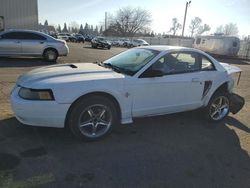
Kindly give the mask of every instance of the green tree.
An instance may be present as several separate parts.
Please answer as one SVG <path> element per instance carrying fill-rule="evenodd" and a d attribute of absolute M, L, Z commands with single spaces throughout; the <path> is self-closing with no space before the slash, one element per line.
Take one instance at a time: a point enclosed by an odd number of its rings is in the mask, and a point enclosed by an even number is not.
<path fill-rule="evenodd" d="M 48 26 L 48 22 L 49 21 L 45 20 L 44 25 L 47 26 Z"/>
<path fill-rule="evenodd" d="M 63 32 L 68 32 L 67 24 L 65 23 L 64 22 L 64 27 L 62 31 Z"/>
<path fill-rule="evenodd" d="M 60 34 L 62 32 L 60 24 L 59 24 L 57 28 L 57 30 Z"/>

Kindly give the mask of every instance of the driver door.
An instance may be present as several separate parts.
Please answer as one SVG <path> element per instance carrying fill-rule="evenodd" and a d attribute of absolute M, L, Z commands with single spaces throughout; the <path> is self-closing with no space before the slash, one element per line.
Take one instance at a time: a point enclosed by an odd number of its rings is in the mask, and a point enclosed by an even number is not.
<path fill-rule="evenodd" d="M 178 112 L 195 109 L 202 105 L 202 96 L 204 87 L 203 76 L 200 70 L 200 65 L 199 58 L 197 53 L 197 57 L 191 52 L 177 52 L 175 53 L 168 54 L 161 58 L 156 62 L 148 69 L 138 77 L 131 87 L 131 91 L 133 94 L 133 104 L 132 111 L 133 117 L 147 116 L 154 115 L 171 113 Z M 158 72 L 156 75 L 150 74 L 150 72 Z M 159 72 L 163 74 L 160 75 Z"/>

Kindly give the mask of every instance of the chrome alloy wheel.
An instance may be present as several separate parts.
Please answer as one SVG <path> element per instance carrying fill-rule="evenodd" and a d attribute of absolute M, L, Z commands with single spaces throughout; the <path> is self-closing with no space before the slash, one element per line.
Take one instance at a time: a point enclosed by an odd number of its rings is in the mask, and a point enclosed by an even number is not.
<path fill-rule="evenodd" d="M 94 138 L 99 137 L 103 135 L 108 132 L 111 126 L 112 122 L 112 115 L 111 111 L 107 106 L 99 104 L 95 104 L 91 106 L 90 106 L 83 110 L 84 111 L 80 114 L 78 124 L 80 132 L 84 135 L 90 138 Z"/>
<path fill-rule="evenodd" d="M 216 121 L 223 119 L 228 113 L 229 111 L 229 99 L 227 97 L 223 96 L 220 96 L 216 98 L 215 99 L 212 103 L 209 110 L 209 114 L 212 119 Z"/>

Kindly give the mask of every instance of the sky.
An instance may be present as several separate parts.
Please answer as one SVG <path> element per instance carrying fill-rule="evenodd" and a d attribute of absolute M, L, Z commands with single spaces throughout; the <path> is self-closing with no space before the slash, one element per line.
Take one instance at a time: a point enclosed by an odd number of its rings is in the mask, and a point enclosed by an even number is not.
<path fill-rule="evenodd" d="M 151 13 L 152 19 L 151 29 L 155 32 L 158 33 L 168 32 L 171 26 L 172 18 L 176 17 L 181 24 L 183 24 L 184 13 L 187 0 L 108 0 L 72 0 L 68 1 L 56 0 L 38 0 L 39 22 L 44 23 L 45 20 L 48 20 L 49 24 L 58 25 L 59 23 L 62 27 L 64 22 L 68 24 L 74 21 L 84 26 L 86 22 L 91 25 L 101 26 L 103 22 L 104 24 L 105 12 L 113 15 L 121 8 L 129 6 L 132 7 L 139 7 L 147 10 Z M 231 22 L 237 24 L 239 31 L 239 36 L 246 36 L 250 35 L 250 0 L 192 0 L 190 6 L 188 7 L 185 31 L 185 35 L 190 35 L 188 27 L 191 21 L 195 17 L 200 17 L 203 24 L 208 24 L 212 29 L 206 34 L 213 34 L 218 26 L 227 24 Z M 180 30 L 178 34 L 182 34 Z"/>

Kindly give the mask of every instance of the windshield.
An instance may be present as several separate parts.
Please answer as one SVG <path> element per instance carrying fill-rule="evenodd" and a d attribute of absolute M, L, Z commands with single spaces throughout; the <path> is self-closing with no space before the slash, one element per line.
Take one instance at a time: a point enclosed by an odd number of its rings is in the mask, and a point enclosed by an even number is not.
<path fill-rule="evenodd" d="M 154 50 L 149 49 L 133 48 L 135 49 L 131 49 L 119 54 L 105 61 L 104 64 L 112 65 L 113 66 L 120 69 L 121 70 L 123 70 L 123 73 L 127 74 L 132 76 L 155 57 L 159 54 L 159 52 Z"/>

